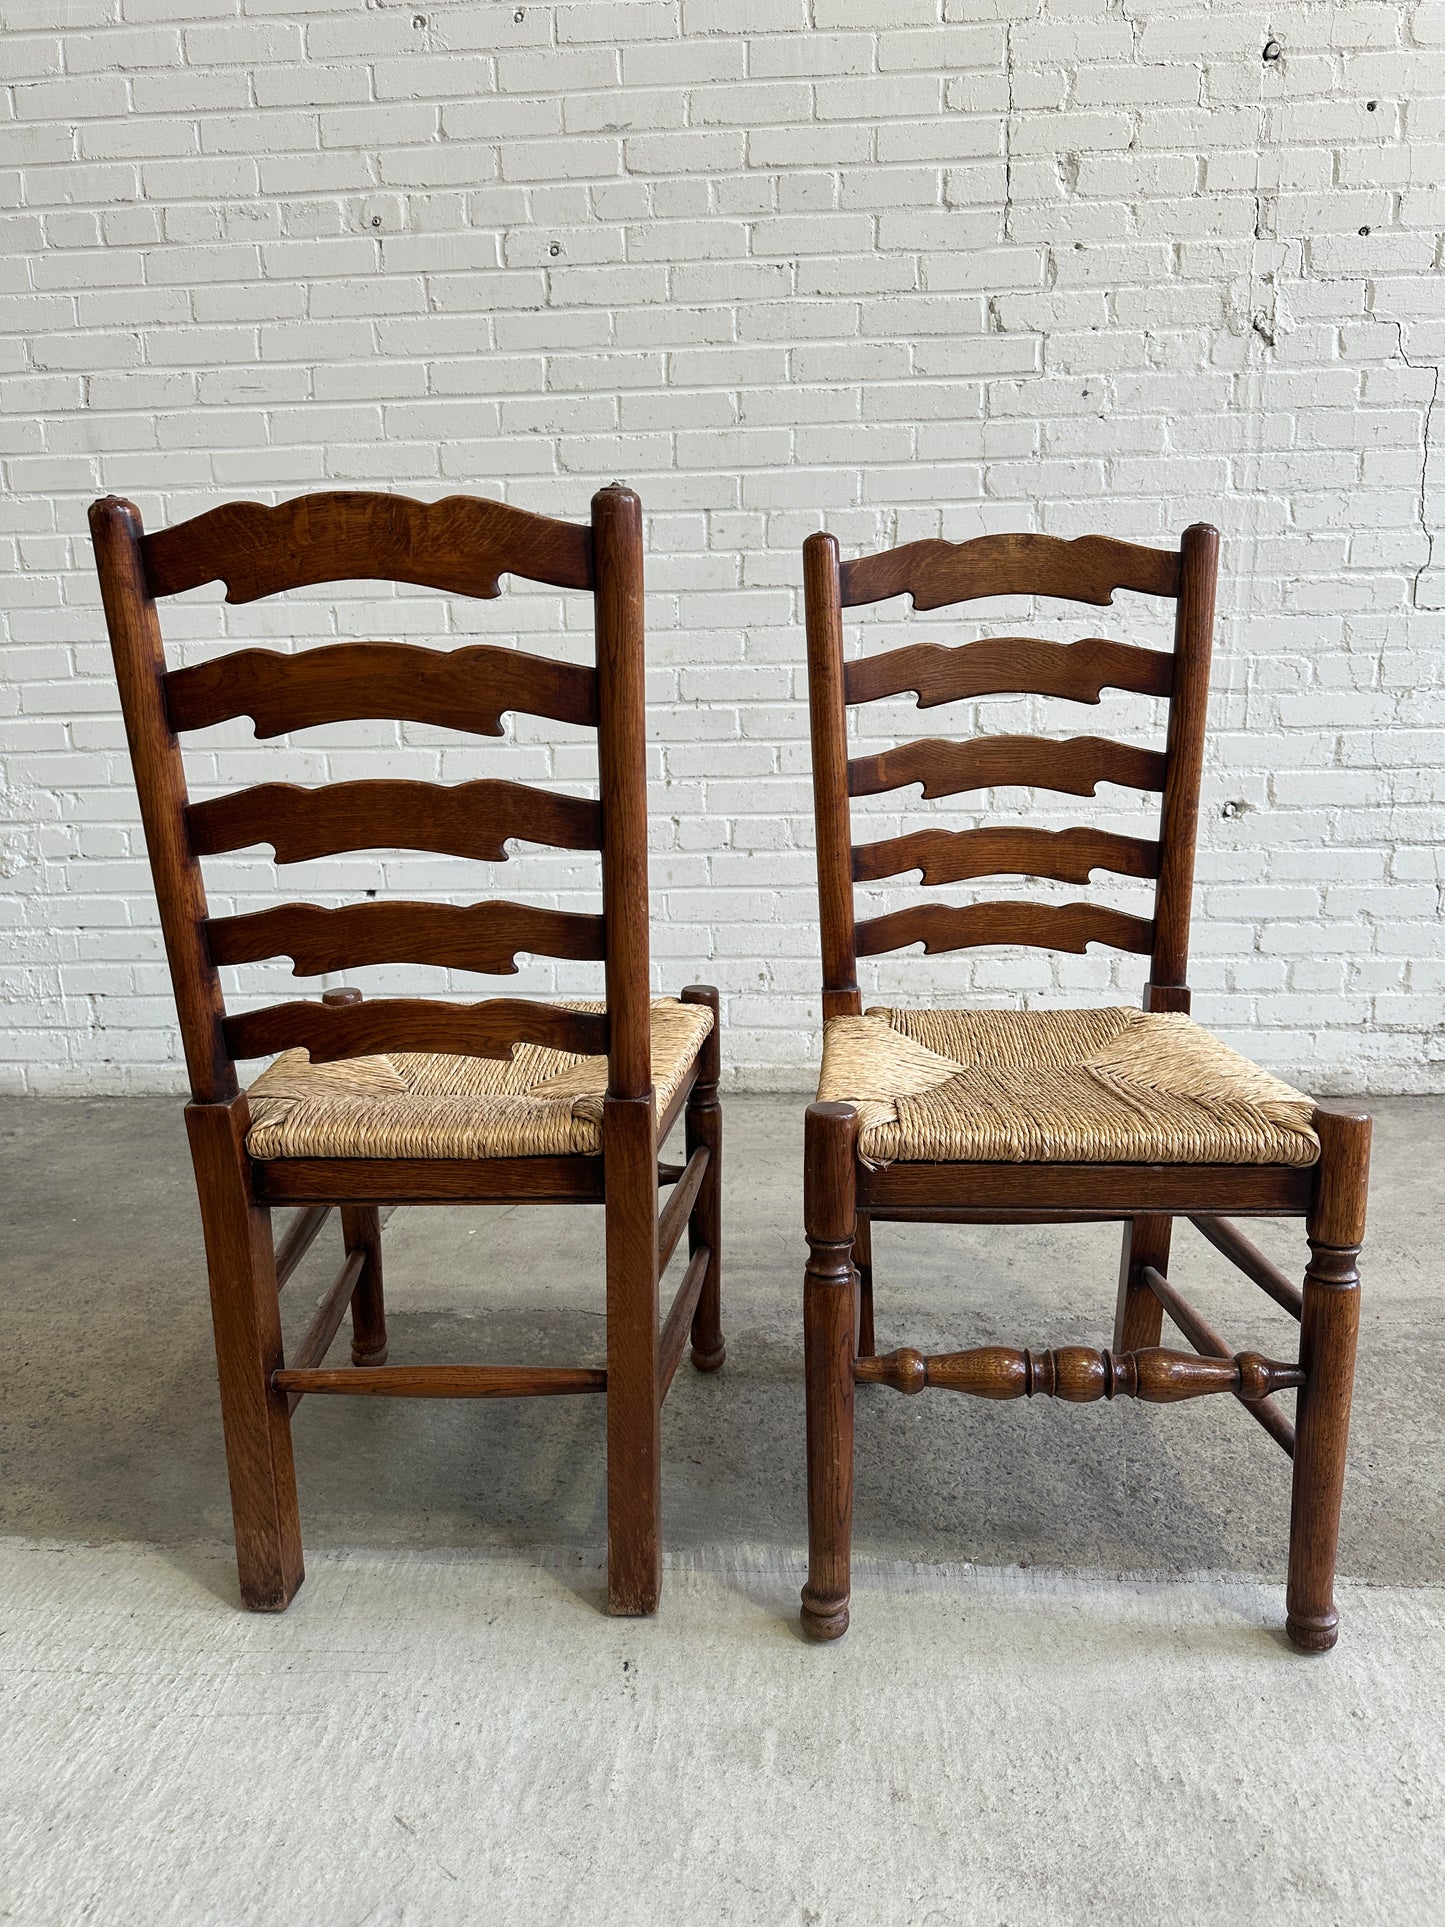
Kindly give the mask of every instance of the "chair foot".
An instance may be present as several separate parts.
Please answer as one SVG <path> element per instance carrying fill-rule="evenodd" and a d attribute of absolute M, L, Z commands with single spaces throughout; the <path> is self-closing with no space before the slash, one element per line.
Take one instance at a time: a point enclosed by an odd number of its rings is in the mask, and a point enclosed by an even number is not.
<path fill-rule="evenodd" d="M 825 1599 L 815 1596 L 810 1588 L 804 1587 L 801 1597 L 800 1623 L 804 1632 L 811 1638 L 821 1643 L 837 1640 L 847 1632 L 850 1619 L 848 1597 Z"/>
<path fill-rule="evenodd" d="M 351 1349 L 351 1361 L 354 1366 L 363 1367 L 374 1367 L 386 1364 L 389 1347 L 384 1339 L 378 1348 L 365 1349 L 353 1341 Z"/>
<path fill-rule="evenodd" d="M 1321 1654 L 1333 1648 L 1338 1638 L 1338 1613 L 1332 1609 L 1328 1613 L 1310 1618 L 1301 1618 L 1291 1614 L 1287 1617 L 1286 1626 L 1287 1637 L 1294 1648 L 1301 1653 Z"/>

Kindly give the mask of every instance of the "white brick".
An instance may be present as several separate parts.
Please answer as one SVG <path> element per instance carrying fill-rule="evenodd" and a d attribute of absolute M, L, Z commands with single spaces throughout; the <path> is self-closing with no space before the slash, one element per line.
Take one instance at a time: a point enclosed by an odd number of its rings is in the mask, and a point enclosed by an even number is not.
<path fill-rule="evenodd" d="M 727 994 L 729 1074 L 790 1087 L 816 1048 L 816 914 L 798 589 L 802 538 L 828 525 L 851 554 L 895 541 L 1032 527 L 1166 541 L 1199 515 L 1221 522 L 1227 541 L 1195 925 L 1200 1012 L 1266 1061 L 1317 1087 L 1445 1085 L 1438 1035 L 1445 616 L 1439 528 L 1445 481 L 1435 389 L 1445 349 L 1434 263 L 1445 173 L 1442 7 L 1289 1 L 1266 23 L 1286 59 L 1263 65 L 1258 16 L 1236 3 L 995 0 L 561 0 L 555 5 L 123 0 L 5 0 L 15 119 L 0 124 L 1 569 L 8 571 L 0 739 L 29 854 L 0 881 L 3 959 L 25 968 L 28 1019 L 0 1051 L 6 1089 L 170 1089 L 180 1075 L 175 1029 L 83 526 L 85 500 L 105 486 L 137 496 L 154 527 L 234 493 L 270 498 L 340 482 L 437 494 L 464 487 L 578 518 L 599 480 L 631 479 L 647 505 L 658 987 L 711 973 Z M 223 610 L 211 590 L 165 609 L 190 661 L 231 640 L 379 633 L 442 641 L 512 634 L 584 660 L 591 640 L 583 602 L 527 587 L 477 604 L 363 587 Z M 596 751 L 559 726 L 518 718 L 509 745 L 463 747 L 450 732 L 356 725 L 282 753 L 231 725 L 192 757 L 200 792 L 286 773 L 307 781 L 394 770 L 460 780 L 505 757 L 511 774 L 589 789 Z M 1001 953 L 870 965 L 869 986 L 1039 1005 L 1139 994 L 1138 960 Z M 447 860 L 355 858 L 320 866 L 318 890 L 464 888 Z M 519 856 L 546 901 L 593 904 L 596 871 L 567 856 Z M 261 905 L 282 882 L 241 855 L 215 862 L 214 901 Z M 1160 613 L 1123 597 L 1107 631 L 1167 643 Z M 583 967 L 527 968 L 522 990 L 594 990 Z M 1039 728 L 1027 701 L 980 704 L 978 727 Z M 1097 727 L 1144 733 L 1148 706 L 1106 696 Z M 874 649 L 919 633 L 884 609 L 862 622 Z M 243 974 L 251 1002 L 287 990 L 282 966 Z M 917 724 L 903 703 L 869 717 L 880 742 Z M 873 811 L 869 824 L 934 820 L 911 808 Z M 1074 821 L 1077 802 L 1041 800 L 1045 822 Z M 1139 824 L 1141 812 L 1101 798 L 1105 820 Z M 1074 634 L 1065 610 L 1042 612 L 1048 633 Z"/>

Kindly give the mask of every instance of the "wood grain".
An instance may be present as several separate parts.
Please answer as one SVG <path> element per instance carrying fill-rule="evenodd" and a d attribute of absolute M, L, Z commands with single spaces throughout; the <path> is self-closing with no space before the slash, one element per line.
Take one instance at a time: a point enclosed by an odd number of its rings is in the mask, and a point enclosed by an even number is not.
<path fill-rule="evenodd" d="M 1303 1298 L 1301 1289 L 1227 1219 L 1195 1213 L 1190 1220 L 1197 1230 L 1238 1268 L 1297 1320 L 1302 1316 Z"/>
<path fill-rule="evenodd" d="M 473 645 L 450 651 L 388 641 L 356 641 L 322 645 L 295 654 L 251 647 L 170 672 L 165 679 L 167 711 L 173 731 L 192 731 L 240 716 L 251 717 L 258 739 L 328 723 L 385 718 L 495 736 L 504 734 L 503 716 L 512 710 L 585 726 L 597 722 L 596 678 L 593 669 L 491 645 Z"/>
<path fill-rule="evenodd" d="M 1161 864 L 1155 908 L 1156 941 L 1144 1003 L 1147 1011 L 1189 1011 L 1190 1003 L 1187 974 L 1200 786 L 1206 726 L 1219 543 L 1218 531 L 1203 523 L 1186 529 L 1181 546 L 1181 573 L 1175 632 L 1176 679 L 1170 706 L 1166 747 L 1167 772 L 1161 810 Z"/>
<path fill-rule="evenodd" d="M 994 1212 L 1060 1213 L 1060 1221 L 1088 1221 L 1157 1213 L 1185 1215 L 1200 1211 L 1230 1215 L 1303 1216 L 1310 1207 L 1316 1183 L 1314 1167 L 1224 1165 L 987 1163 L 897 1163 L 880 1170 L 859 1168 L 858 1201 L 873 1217 L 942 1222 L 988 1222 Z"/>
<path fill-rule="evenodd" d="M 849 773 L 839 578 L 839 547 L 834 537 L 818 531 L 807 538 L 803 548 L 813 786 L 821 928 L 824 1019 L 861 1011 L 854 946 L 855 910 L 850 861 Z"/>
<path fill-rule="evenodd" d="M 845 563 L 839 572 L 842 606 L 864 605 L 907 593 L 920 611 L 966 600 L 1010 594 L 1040 595 L 1104 605 L 1111 604 L 1116 587 L 1167 597 L 1177 593 L 1179 555 L 1093 535 L 1067 541 L 1040 533 L 992 535 L 955 544 L 939 539 L 924 540 Z"/>
<path fill-rule="evenodd" d="M 1203 1355 L 1223 1359 L 1232 1356 L 1232 1348 L 1154 1265 L 1146 1264 L 1141 1267 L 1141 1281 L 1196 1350 Z M 1260 1402 L 1254 1394 L 1240 1387 L 1236 1393 L 1259 1424 L 1275 1438 L 1287 1455 L 1292 1456 L 1295 1446 L 1295 1429 L 1277 1408 Z M 1293 1384 L 1297 1385 L 1303 1382 L 1303 1371 L 1297 1371 Z"/>
<path fill-rule="evenodd" d="M 855 882 L 876 881 L 918 869 L 926 885 L 938 885 L 977 877 L 1009 874 L 1037 876 L 1084 884 L 1096 869 L 1148 879 L 1157 876 L 1160 851 L 1157 842 L 1081 827 L 1052 832 L 1024 827 L 988 828 L 965 831 L 924 830 L 852 848 L 852 875 Z"/>
<path fill-rule="evenodd" d="M 601 917 L 495 900 L 464 905 L 402 901 L 354 903 L 332 909 L 302 902 L 283 904 L 263 911 L 210 920 L 208 931 L 212 957 L 217 964 L 240 964 L 284 955 L 292 958 L 295 976 L 315 976 L 369 964 L 396 963 L 426 964 L 496 975 L 516 973 L 519 953 L 577 960 L 601 960 L 605 949 L 605 924 Z"/>
<path fill-rule="evenodd" d="M 927 955 L 982 945 L 1017 944 L 1081 953 L 1094 941 L 1123 951 L 1149 954 L 1154 930 L 1151 921 L 1101 906 L 1083 903 L 1056 905 L 1009 901 L 997 901 L 961 906 L 933 903 L 915 905 L 856 924 L 857 955 L 878 955 L 922 942 Z"/>
<path fill-rule="evenodd" d="M 878 656 L 848 662 L 843 676 L 847 703 L 866 703 L 911 692 L 916 694 L 920 709 L 991 694 L 1033 694 L 1097 704 L 1106 686 L 1158 697 L 1168 696 L 1173 685 L 1173 655 L 1101 638 L 1086 638 L 1064 645 L 1022 635 L 978 640 L 955 647 L 927 643 L 908 646 Z"/>
<path fill-rule="evenodd" d="M 272 1381 L 278 1392 L 296 1397 L 313 1394 L 419 1398 L 511 1398 L 599 1393 L 607 1390 L 607 1375 L 604 1369 L 536 1366 L 460 1365 L 420 1365 L 342 1368 L 281 1369 L 275 1372 Z"/>
<path fill-rule="evenodd" d="M 1164 789 L 1167 763 L 1162 753 L 1093 736 L 1060 740 L 1020 735 L 996 735 L 958 741 L 923 739 L 879 753 L 850 759 L 847 764 L 848 792 L 853 797 L 884 793 L 922 783 L 924 797 L 930 799 L 1001 786 L 1028 786 L 1087 796 L 1094 795 L 1100 781 L 1151 792 Z"/>
<path fill-rule="evenodd" d="M 586 589 L 592 585 L 590 547 L 587 528 L 540 516 L 494 500 L 455 495 L 431 504 L 402 496 L 360 491 L 329 491 L 302 496 L 274 506 L 234 501 L 146 537 L 141 547 L 152 596 L 177 594 L 219 578 L 227 584 L 227 601 L 238 604 L 294 588 L 339 580 L 405 581 L 447 592 L 491 599 L 499 593 L 499 576 L 509 573 L 562 588 Z"/>
<path fill-rule="evenodd" d="M 857 1382 L 880 1384 L 910 1395 L 933 1386 L 985 1399 L 1008 1401 L 1024 1397 L 1047 1396 L 1078 1404 L 1127 1397 L 1150 1403 L 1167 1404 L 1227 1391 L 1251 1404 L 1302 1382 L 1299 1367 L 1250 1353 L 1213 1359 L 1154 1347 L 1121 1353 L 1074 1345 L 1040 1352 L 993 1344 L 950 1354 L 925 1355 L 909 1347 L 855 1363 Z"/>
<path fill-rule="evenodd" d="M 854 1470 L 856 1334 L 856 1276 L 851 1258 L 857 1229 L 858 1112 L 849 1104 L 813 1103 L 805 1115 L 804 1160 L 804 1222 L 809 1251 L 804 1283 L 804 1344 L 809 1544 L 808 1579 L 802 1593 L 800 1621 L 806 1634 L 822 1642 L 837 1639 L 848 1629 Z"/>
<path fill-rule="evenodd" d="M 193 848 L 198 855 L 218 854 L 259 844 L 272 845 L 277 863 L 293 863 L 351 851 L 383 848 L 420 850 L 484 861 L 506 861 L 508 840 L 516 839 L 571 850 L 599 850 L 602 842 L 601 810 L 598 803 L 505 780 L 483 779 L 452 786 L 404 779 L 342 781 L 315 789 L 288 783 L 267 783 L 188 805 L 186 816 Z"/>
<path fill-rule="evenodd" d="M 603 1165 L 600 1156 L 569 1156 L 482 1159 L 277 1159 L 253 1165 L 256 1197 L 272 1204 L 369 1202 L 375 1205 L 477 1203 L 513 1204 L 601 1204 L 603 1200 Z"/>
<path fill-rule="evenodd" d="M 594 601 L 599 714 L 598 760 L 603 824 L 603 903 L 607 921 L 606 998 L 612 1022 L 608 1093 L 618 1097 L 637 1097 L 651 1090 L 650 966 L 643 549 L 640 502 L 634 492 L 615 485 L 597 492 L 592 505 L 596 584 Z"/>
<path fill-rule="evenodd" d="M 272 1055 L 288 1048 L 305 1047 L 315 1063 L 355 1056 L 409 1052 L 508 1058 L 517 1042 L 531 1042 L 590 1056 L 607 1051 L 608 1016 L 519 999 L 493 999 L 469 1005 L 440 1000 L 386 999 L 340 1009 L 300 1001 L 274 1005 L 225 1019 L 225 1034 L 232 1056 L 241 1059 Z"/>
<path fill-rule="evenodd" d="M 205 1103 L 230 1100 L 239 1087 L 223 1038 L 224 1002 L 219 978 L 206 946 L 204 932 L 208 908 L 200 866 L 188 842 L 186 778 L 179 747 L 167 721 L 164 697 L 165 657 L 156 608 L 147 588 L 141 558 L 141 518 L 132 503 L 109 496 L 91 506 L 89 518 L 100 585 L 192 1097 Z"/>

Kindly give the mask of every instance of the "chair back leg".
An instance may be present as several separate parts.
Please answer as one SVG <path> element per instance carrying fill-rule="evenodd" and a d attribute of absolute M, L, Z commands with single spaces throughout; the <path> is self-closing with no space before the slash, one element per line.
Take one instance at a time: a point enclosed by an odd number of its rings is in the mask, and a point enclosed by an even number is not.
<path fill-rule="evenodd" d="M 1160 1346 L 1162 1334 L 1163 1306 L 1143 1280 L 1143 1268 L 1150 1265 L 1167 1276 L 1172 1224 L 1172 1217 L 1148 1215 L 1128 1219 L 1124 1227 L 1113 1349 L 1120 1353 Z"/>
<path fill-rule="evenodd" d="M 606 1230 L 608 1610 L 617 1615 L 645 1615 L 657 1610 L 661 1583 L 660 1537 L 661 1477 L 656 1129 L 651 1093 L 641 1098 L 605 1098 L 603 1132 Z"/>
<path fill-rule="evenodd" d="M 1313 1119 L 1321 1144 L 1315 1201 L 1307 1225 L 1311 1257 L 1304 1284 L 1299 1357 L 1306 1376 L 1298 1395 L 1294 1460 L 1286 1621 L 1289 1640 L 1301 1651 L 1324 1652 L 1335 1645 L 1339 1631 L 1333 1589 L 1359 1315 L 1359 1275 L 1356 1263 L 1364 1232 L 1371 1125 L 1368 1116 L 1321 1106 Z"/>
<path fill-rule="evenodd" d="M 245 1141 L 250 1115 L 243 1095 L 225 1103 L 188 1105 L 186 1117 L 202 1214 L 241 1596 L 251 1610 L 283 1611 L 304 1577 L 288 1400 L 272 1383 L 272 1376 L 284 1363 L 270 1212 L 254 1200 Z"/>
<path fill-rule="evenodd" d="M 341 1216 L 344 1244 L 348 1255 L 359 1250 L 365 1253 L 364 1266 L 350 1302 L 352 1325 L 351 1359 L 354 1365 L 373 1367 L 386 1363 L 388 1340 L 384 1304 L 380 1217 L 377 1207 L 366 1205 L 342 1205 Z"/>
<path fill-rule="evenodd" d="M 852 1258 L 857 1235 L 856 1188 L 857 1112 L 847 1104 L 815 1103 L 809 1107 L 805 1123 L 804 1208 L 810 1255 L 805 1278 L 804 1312 L 809 1538 L 809 1577 L 801 1597 L 803 1630 L 819 1640 L 837 1639 L 847 1630 L 849 1614 L 854 1432 L 854 1370 L 857 1354 L 857 1275 Z"/>
<path fill-rule="evenodd" d="M 690 1336 L 692 1365 L 702 1373 L 716 1372 L 726 1360 L 725 1343 L 721 1323 L 721 1194 L 722 1113 L 717 1094 L 720 1071 L 720 1018 L 718 992 L 710 986 L 687 986 L 681 993 L 682 1003 L 702 1003 L 711 1009 L 714 1025 L 699 1054 L 697 1076 L 685 1110 L 685 1153 L 689 1160 L 700 1147 L 708 1151 L 708 1164 L 688 1222 L 689 1255 L 705 1246 L 710 1253 L 693 1317 Z"/>

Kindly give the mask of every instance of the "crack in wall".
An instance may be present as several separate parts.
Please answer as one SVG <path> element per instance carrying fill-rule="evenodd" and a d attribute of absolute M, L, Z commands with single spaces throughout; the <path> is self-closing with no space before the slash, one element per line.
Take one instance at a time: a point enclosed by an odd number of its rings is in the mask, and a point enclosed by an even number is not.
<path fill-rule="evenodd" d="M 1396 330 L 1396 358 L 1415 372 L 1430 372 L 1433 378 L 1431 393 L 1424 412 L 1417 514 L 1421 533 L 1426 543 L 1426 555 L 1411 579 L 1411 606 L 1417 610 L 1445 606 L 1441 603 L 1426 603 L 1421 600 L 1421 581 L 1433 569 L 1435 538 L 1429 515 L 1429 473 L 1433 447 L 1434 415 L 1440 395 L 1442 367 L 1439 363 L 1413 360 L 1405 344 L 1404 323 L 1397 318 L 1375 314 L 1377 324 Z"/>

